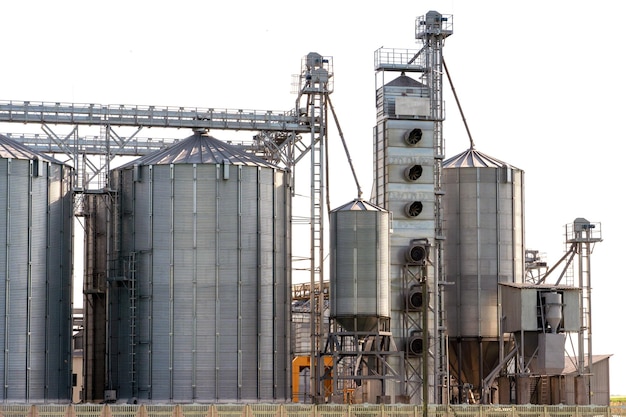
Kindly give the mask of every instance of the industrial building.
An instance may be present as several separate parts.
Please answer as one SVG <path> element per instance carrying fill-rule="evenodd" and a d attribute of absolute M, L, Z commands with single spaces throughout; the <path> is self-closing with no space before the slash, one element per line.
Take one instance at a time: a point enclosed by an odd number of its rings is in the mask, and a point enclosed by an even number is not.
<path fill-rule="evenodd" d="M 471 148 L 446 160 L 443 136 L 444 40 L 453 34 L 452 16 L 432 11 L 416 19 L 415 36 L 422 48 L 375 50 L 376 106 L 372 195 L 365 200 L 356 177 L 358 195 L 337 207 L 327 207 L 326 150 L 330 126 L 337 118 L 330 97 L 334 87 L 332 58 L 311 51 L 302 59 L 296 108 L 285 112 L 199 109 L 120 105 L 112 106 L 0 101 L 0 122 L 42 124 L 49 137 L 1 136 L 0 210 L 6 223 L 2 255 L 3 288 L 0 374 L 4 380 L 0 400 L 39 403 L 72 401 L 72 380 L 81 381 L 80 402 L 140 404 L 241 403 L 526 404 L 608 405 L 608 358 L 592 356 L 590 258 L 592 245 L 602 241 L 600 224 L 579 217 L 568 226 L 564 273 L 553 281 L 560 265 L 536 273 L 537 260 L 524 241 L 524 170 Z M 82 361 L 81 377 L 72 378 L 71 274 L 73 217 L 81 219 L 84 231 L 83 308 L 79 332 Z M 293 235 L 294 172 L 308 169 L 309 191 L 308 237 Z M 143 141 L 136 136 L 143 126 L 190 129 L 190 136 L 180 141 Z M 293 284 L 292 245 L 308 244 L 308 282 Z M 100 137 L 58 137 L 50 125 L 100 126 Z M 237 145 L 218 140 L 213 131 L 238 130 L 255 132 L 251 141 Z M 110 162 L 119 155 L 136 158 L 114 168 Z M 56 153 L 68 156 L 65 164 L 47 155 Z M 126 137 L 116 131 L 122 128 L 137 129 Z M 565 349 L 568 338 L 576 347 L 574 354 Z"/>

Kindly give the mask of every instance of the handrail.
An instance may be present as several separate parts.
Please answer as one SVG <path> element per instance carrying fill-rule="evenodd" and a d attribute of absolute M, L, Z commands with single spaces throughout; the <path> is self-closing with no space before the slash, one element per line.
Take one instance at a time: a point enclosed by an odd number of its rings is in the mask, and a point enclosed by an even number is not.
<path fill-rule="evenodd" d="M 99 125 L 156 127 L 171 128 L 214 129 L 269 131 L 310 132 L 311 128 L 305 120 L 301 120 L 295 110 L 285 111 L 260 110 L 171 107 L 167 106 L 112 105 L 18 101 L 0 101 L 0 122 Z"/>

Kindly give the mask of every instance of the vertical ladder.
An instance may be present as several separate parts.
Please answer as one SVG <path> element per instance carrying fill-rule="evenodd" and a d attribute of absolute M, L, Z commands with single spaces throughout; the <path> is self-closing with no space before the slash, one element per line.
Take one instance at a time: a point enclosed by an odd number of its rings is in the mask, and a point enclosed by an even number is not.
<path fill-rule="evenodd" d="M 569 262 L 564 271 L 565 285 L 574 286 L 578 285 L 578 282 L 576 282 L 575 270 L 574 266 L 574 262 Z M 565 252 L 569 251 L 569 243 L 567 226 L 566 225 L 565 236 Z M 581 244 L 577 243 L 575 247 L 575 253 L 580 254 L 581 248 Z M 582 327 L 582 322 L 581 325 Z"/>
<path fill-rule="evenodd" d="M 591 244 L 590 242 L 579 243 L 579 264 L 581 280 L 581 317 L 582 318 L 581 327 L 582 346 L 587 357 L 587 363 L 584 369 L 590 374 L 592 373 L 592 355 L 591 332 L 591 303 L 590 270 L 589 272 Z"/>
<path fill-rule="evenodd" d="M 136 282 L 136 252 L 130 252 L 128 259 L 127 281 L 129 297 L 129 375 L 129 379 L 133 396 L 135 396 L 137 391 L 136 380 L 136 354 L 135 350 L 136 346 L 136 313 L 137 305 Z"/>
<path fill-rule="evenodd" d="M 100 127 L 100 132 L 99 149 L 97 150 L 98 156 L 98 161 L 96 177 L 95 178 L 98 190 L 108 186 L 107 181 L 109 166 L 109 152 L 110 130 L 110 125 L 106 124 L 102 124 Z"/>
<path fill-rule="evenodd" d="M 311 286 L 313 290 L 311 310 L 312 318 L 311 326 L 312 336 L 312 360 L 316 360 L 312 376 L 315 380 L 314 396 L 319 396 L 323 389 L 322 378 L 324 368 L 321 355 L 323 334 L 323 314 L 324 304 L 323 283 L 324 279 L 323 274 L 323 231 L 324 215 L 323 211 L 324 177 L 324 161 L 325 107 L 324 93 L 314 93 L 309 95 L 309 113 L 311 117 L 312 132 L 311 137 L 311 221 Z M 320 129 L 316 137 L 315 129 Z"/>
<path fill-rule="evenodd" d="M 75 188 L 78 190 L 83 191 L 85 186 L 85 158 L 86 158 L 85 154 L 80 153 L 76 153 L 75 156 Z"/>

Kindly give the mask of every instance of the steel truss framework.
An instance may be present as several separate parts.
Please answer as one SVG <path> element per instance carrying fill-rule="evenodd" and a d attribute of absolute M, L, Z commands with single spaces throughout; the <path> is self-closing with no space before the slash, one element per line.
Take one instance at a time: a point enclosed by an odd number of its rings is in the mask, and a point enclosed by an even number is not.
<path fill-rule="evenodd" d="M 543 285 L 551 274 L 559 269 L 564 261 L 561 272 L 554 284 L 559 285 L 565 276 L 568 285 L 577 284 L 580 290 L 579 299 L 580 310 L 579 314 L 580 328 L 577 334 L 576 361 L 577 375 L 589 377 L 585 381 L 586 388 L 585 393 L 591 404 L 593 392 L 590 377 L 593 373 L 592 331 L 591 278 L 591 262 L 590 257 L 596 243 L 602 242 L 602 236 L 601 223 L 593 223 L 583 218 L 576 218 L 573 223 L 566 225 L 565 230 L 566 243 L 569 247 L 562 257 L 542 276 L 538 278 L 537 283 Z"/>
<path fill-rule="evenodd" d="M 302 141 L 302 134 L 320 135 L 325 130 L 318 121 L 309 116 L 307 108 L 297 108 L 287 111 L 169 107 L 128 105 L 112 105 L 18 101 L 0 101 L 0 123 L 40 124 L 44 134 L 8 134 L 7 136 L 24 144 L 37 151 L 64 156 L 75 168 L 77 191 L 90 188 L 103 188 L 107 186 L 105 176 L 113 159 L 118 156 L 143 156 L 174 143 L 178 139 L 156 139 L 139 137 L 139 133 L 145 128 L 185 128 L 197 130 L 228 130 L 257 132 L 248 143 L 242 144 L 250 151 L 270 161 L 290 169 L 311 150 L 311 146 Z M 78 126 L 100 126 L 100 136 L 80 136 Z M 53 129 L 55 125 L 74 126 L 69 133 L 60 134 Z M 122 126 L 135 129 L 130 134 L 123 136 L 117 132 Z"/>
<path fill-rule="evenodd" d="M 419 310 L 403 308 L 401 312 L 403 339 L 407 342 L 414 338 L 423 338 L 424 343 L 423 350 L 405 354 L 403 367 L 406 373 L 405 394 L 414 401 L 441 403 L 444 398 L 443 392 L 448 380 L 446 332 L 443 292 L 447 284 L 444 272 L 442 198 L 442 164 L 445 154 L 443 135 L 444 108 L 443 95 L 443 48 L 445 41 L 453 32 L 452 16 L 432 11 L 417 18 L 415 24 L 415 37 L 423 46 L 418 50 L 379 49 L 375 55 L 375 68 L 382 88 L 385 84 L 385 73 L 418 73 L 422 84 L 428 89 L 429 105 L 428 115 L 410 116 L 406 120 L 427 120 L 433 122 L 433 182 L 434 222 L 428 268 L 403 265 L 402 269 L 401 284 L 405 293 L 411 284 L 421 286 L 424 298 L 424 306 Z M 383 120 L 386 110 L 384 103 L 378 106 L 378 118 Z M 387 186 L 386 179 L 381 181 L 379 188 Z M 381 195 L 388 192 L 382 189 Z"/>
<path fill-rule="evenodd" d="M 329 96 L 333 89 L 332 58 L 309 52 L 302 60 L 296 109 L 285 111 L 199 108 L 35 102 L 25 101 L 0 101 L 0 123 L 40 124 L 44 134 L 6 134 L 11 138 L 39 152 L 64 156 L 64 161 L 74 167 L 75 215 L 80 216 L 84 207 L 85 195 L 97 193 L 114 198 L 117 191 L 109 189 L 108 174 L 113 159 L 118 156 L 143 156 L 174 143 L 177 139 L 141 139 L 138 134 L 145 128 L 188 128 L 196 131 L 227 130 L 256 132 L 251 141 L 240 144 L 249 151 L 287 169 L 293 176 L 296 164 L 308 155 L 310 159 L 310 257 L 310 287 L 324 286 L 324 199 L 326 176 L 325 149 L 330 101 Z M 322 396 L 322 358 L 324 293 L 311 291 L 311 386 L 315 388 L 311 394 L 316 402 Z M 78 132 L 79 126 L 99 126 L 100 136 L 81 136 Z M 74 126 L 68 134 L 56 133 L 52 125 Z M 131 135 L 123 136 L 118 133 L 118 128 L 133 128 Z M 303 137 L 311 137 L 308 142 Z"/>

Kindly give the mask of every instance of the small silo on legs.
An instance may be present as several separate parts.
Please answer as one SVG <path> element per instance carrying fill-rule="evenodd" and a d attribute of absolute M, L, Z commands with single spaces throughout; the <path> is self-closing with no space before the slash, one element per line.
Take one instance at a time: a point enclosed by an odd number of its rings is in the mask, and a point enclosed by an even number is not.
<path fill-rule="evenodd" d="M 357 199 L 330 212 L 330 310 L 331 326 L 329 347 L 333 358 L 333 394 L 353 393 L 350 399 L 338 397 L 338 401 L 373 402 L 381 401 L 386 395 L 386 379 L 398 377 L 391 375 L 389 365 L 385 362 L 390 355 L 399 355 L 392 337 L 390 322 L 389 239 L 390 225 L 389 212 L 365 201 Z"/>
<path fill-rule="evenodd" d="M 330 212 L 331 235 L 330 239 L 331 251 L 331 316 L 344 330 L 365 332 L 388 329 L 390 313 L 389 298 L 389 212 L 363 200 L 355 200 Z"/>

